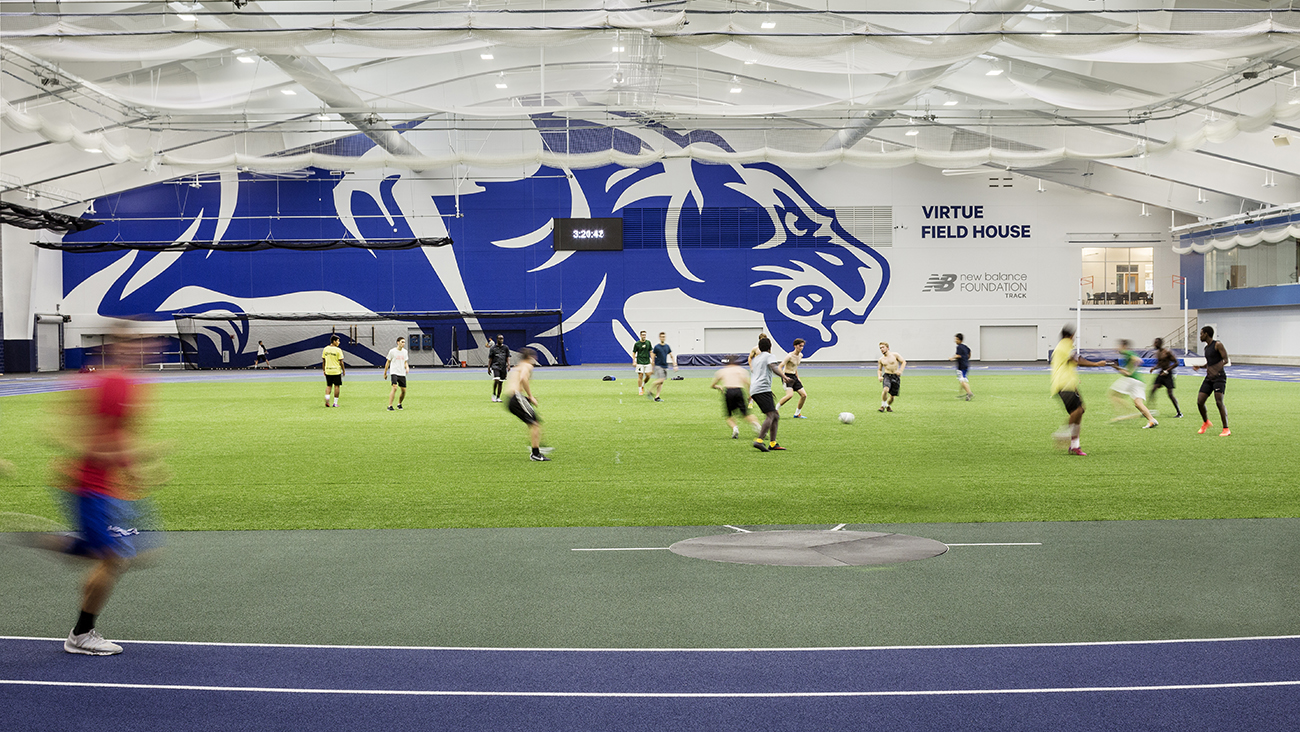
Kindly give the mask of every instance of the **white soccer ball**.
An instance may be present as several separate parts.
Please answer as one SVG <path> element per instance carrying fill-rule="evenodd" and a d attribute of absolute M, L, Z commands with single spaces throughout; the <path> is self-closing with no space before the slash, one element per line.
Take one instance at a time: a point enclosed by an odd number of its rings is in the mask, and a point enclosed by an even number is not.
<path fill-rule="evenodd" d="M 839 421 L 844 424 L 853 424 L 855 417 L 853 413 L 847 412 L 843 412 L 839 414 Z"/>

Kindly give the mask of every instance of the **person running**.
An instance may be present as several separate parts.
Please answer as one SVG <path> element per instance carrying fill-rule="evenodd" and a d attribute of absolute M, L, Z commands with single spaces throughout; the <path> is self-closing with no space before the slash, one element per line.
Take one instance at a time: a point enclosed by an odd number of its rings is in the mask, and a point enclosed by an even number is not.
<path fill-rule="evenodd" d="M 531 446 L 530 459 L 534 461 L 550 461 L 549 457 L 543 453 L 541 446 L 541 421 L 535 409 L 538 402 L 531 391 L 531 375 L 537 362 L 534 350 L 526 347 L 519 350 L 519 361 L 509 375 L 508 382 L 503 392 L 508 411 L 516 416 L 528 426 Z"/>
<path fill-rule="evenodd" d="M 1118 409 L 1127 408 L 1123 397 L 1128 397 L 1141 414 L 1148 420 L 1143 429 L 1155 428 L 1158 424 L 1145 405 L 1144 386 L 1138 373 L 1142 363 L 1141 359 L 1131 348 L 1131 342 L 1126 339 L 1120 339 L 1120 358 L 1113 364 L 1113 368 L 1120 373 L 1120 378 L 1115 381 L 1110 388 L 1112 399 Z M 1127 418 L 1122 415 L 1111 421 Z"/>
<path fill-rule="evenodd" d="M 640 339 L 632 347 L 634 366 L 637 374 L 638 396 L 646 394 L 644 388 L 652 372 L 651 360 L 653 351 L 653 346 L 647 338 L 646 331 L 640 331 Z"/>
<path fill-rule="evenodd" d="M 749 379 L 749 374 L 738 364 L 739 356 L 726 356 L 723 361 L 723 367 L 716 372 L 710 387 L 722 391 L 723 397 L 725 420 L 732 429 L 732 439 L 739 439 L 739 426 L 733 416 L 737 413 L 751 424 L 756 434 L 761 430 L 760 425 L 755 417 L 748 413 L 745 387 Z"/>
<path fill-rule="evenodd" d="M 1194 372 L 1205 368 L 1205 376 L 1199 391 L 1197 406 L 1203 422 L 1197 434 L 1203 434 L 1212 427 L 1205 406 L 1208 396 L 1213 392 L 1223 428 L 1219 436 L 1230 436 L 1230 432 L 1224 399 L 1226 388 L 1226 377 L 1225 368 L 1228 363 L 1228 354 L 1222 342 L 1214 340 L 1214 330 L 1210 325 L 1200 329 L 1200 339 L 1205 345 L 1204 353 L 1206 361 L 1205 366 L 1193 365 Z"/>
<path fill-rule="evenodd" d="M 493 379 L 493 393 L 492 402 L 502 402 L 501 394 L 505 379 L 509 369 L 509 361 L 510 353 L 509 349 L 504 343 L 504 335 L 499 334 L 496 339 L 496 343 L 491 346 L 488 353 L 489 371 Z"/>
<path fill-rule="evenodd" d="M 146 393 L 144 385 L 124 371 L 125 366 L 137 360 L 139 353 L 127 355 L 132 343 L 119 341 L 106 347 L 107 366 L 91 373 L 84 388 L 78 391 L 75 412 L 78 423 L 57 437 L 73 454 L 56 466 L 65 479 L 69 496 L 68 507 L 76 532 L 71 535 L 51 535 L 37 539 L 37 546 L 93 560 L 93 566 L 84 583 L 78 619 L 63 646 L 67 653 L 85 655 L 113 655 L 122 652 L 122 647 L 105 639 L 96 628 L 97 620 L 121 577 L 134 562 L 144 557 L 146 547 L 140 535 L 139 522 L 146 515 L 144 490 L 160 476 L 152 449 L 145 447 L 140 438 Z"/>
<path fill-rule="evenodd" d="M 753 360 L 761 352 L 757 344 L 750 351 L 747 361 L 747 366 L 752 369 Z M 760 332 L 758 339 L 760 342 L 764 339 L 770 338 L 767 334 Z"/>
<path fill-rule="evenodd" d="M 964 344 L 963 334 L 958 333 L 953 337 L 956 344 L 956 353 L 947 360 L 956 362 L 959 384 L 963 391 L 965 401 L 973 400 L 973 394 L 969 386 L 968 379 L 969 364 L 971 353 L 970 348 Z"/>
<path fill-rule="evenodd" d="M 346 368 L 344 361 L 344 353 L 339 346 L 340 340 L 339 335 L 331 335 L 330 343 L 322 352 L 323 367 L 327 389 L 325 400 L 325 407 L 337 407 L 341 387 Z M 330 404 L 331 390 L 332 388 L 333 404 Z"/>
<path fill-rule="evenodd" d="M 758 408 L 766 415 L 760 427 L 758 436 L 754 442 L 754 447 L 764 452 L 771 450 L 786 450 L 776 442 L 779 416 L 772 390 L 771 380 L 772 374 L 776 374 L 784 382 L 786 378 L 781 366 L 773 360 L 770 352 L 771 342 L 768 338 L 761 338 L 758 344 L 759 352 L 751 362 L 750 397 Z"/>
<path fill-rule="evenodd" d="M 258 340 L 258 351 L 254 366 L 255 368 L 264 363 L 268 369 L 273 369 L 269 361 L 269 354 L 268 350 L 262 341 Z"/>
<path fill-rule="evenodd" d="M 670 346 L 666 342 L 666 335 L 663 331 L 658 334 L 659 343 L 653 346 L 653 375 L 654 381 L 649 390 L 653 393 L 648 395 L 652 397 L 654 402 L 662 402 L 661 394 L 664 383 L 667 378 L 667 369 L 670 363 L 675 373 L 678 369 L 675 355 Z"/>
<path fill-rule="evenodd" d="M 806 418 L 801 412 L 807 398 L 807 394 L 798 375 L 798 369 L 801 362 L 801 355 L 805 343 L 804 339 L 797 338 L 793 341 L 792 350 L 782 362 L 782 368 L 786 376 L 785 394 L 777 405 L 778 409 L 798 393 L 799 397 L 793 418 L 800 419 Z"/>
<path fill-rule="evenodd" d="M 879 348 L 882 355 L 878 360 L 878 379 L 882 387 L 880 412 L 892 412 L 892 403 L 899 393 L 901 384 L 901 376 L 906 365 L 906 361 L 897 353 L 890 350 L 888 342 L 880 342 Z"/>
<path fill-rule="evenodd" d="M 1080 445 L 1081 423 L 1085 410 L 1084 403 L 1079 393 L 1080 380 L 1077 371 L 1077 366 L 1107 366 L 1107 362 L 1094 362 L 1081 357 L 1076 357 L 1073 352 L 1074 344 L 1074 326 L 1066 324 L 1061 331 L 1061 338 L 1051 356 L 1051 393 L 1060 398 L 1067 412 L 1067 423 L 1053 435 L 1061 442 L 1069 441 L 1069 455 L 1086 456 Z"/>
<path fill-rule="evenodd" d="M 1150 388 L 1147 401 L 1149 406 L 1154 403 L 1154 398 L 1161 387 L 1165 388 L 1168 396 L 1176 411 L 1174 418 L 1179 418 L 1183 416 L 1177 399 L 1175 395 L 1175 382 L 1174 373 L 1178 366 L 1178 360 L 1170 349 L 1164 348 L 1162 338 L 1156 338 L 1152 344 L 1156 352 L 1156 365 L 1149 371 L 1157 373 Z"/>
<path fill-rule="evenodd" d="M 396 339 L 396 346 L 388 352 L 384 368 L 383 378 L 390 378 L 391 384 L 388 411 L 402 410 L 407 390 L 407 376 L 409 368 L 409 353 L 406 348 L 406 340 L 403 336 Z M 398 394 L 400 388 L 400 394 L 397 399 L 396 408 L 393 403 L 394 396 Z"/>

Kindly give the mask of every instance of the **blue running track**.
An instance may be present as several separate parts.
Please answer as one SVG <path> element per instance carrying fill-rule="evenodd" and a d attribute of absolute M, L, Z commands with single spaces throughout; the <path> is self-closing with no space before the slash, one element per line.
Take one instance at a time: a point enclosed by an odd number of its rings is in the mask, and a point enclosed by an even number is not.
<path fill-rule="evenodd" d="M 334 730 L 354 729 L 559 730 L 888 730 L 1288 730 L 1300 719 L 1300 635 L 1272 638 L 1047 645 L 778 650 L 560 650 L 286 646 L 125 642 L 121 656 L 93 657 L 66 655 L 57 639 L 0 638 L 0 705 L 6 730 L 187 729 Z"/>

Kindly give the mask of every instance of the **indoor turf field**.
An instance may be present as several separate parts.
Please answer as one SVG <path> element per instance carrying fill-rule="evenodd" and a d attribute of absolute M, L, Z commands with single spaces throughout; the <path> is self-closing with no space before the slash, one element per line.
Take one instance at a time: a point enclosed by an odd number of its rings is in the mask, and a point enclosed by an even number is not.
<path fill-rule="evenodd" d="M 778 439 L 789 451 L 762 455 L 751 447 L 747 426 L 734 441 L 721 416 L 720 394 L 708 388 L 712 369 L 684 369 L 685 380 L 667 382 L 661 404 L 638 396 L 629 368 L 539 369 L 534 383 L 547 444 L 556 448 L 548 465 L 530 462 L 525 427 L 489 398 L 489 381 L 478 370 L 415 371 L 404 411 L 386 412 L 388 385 L 377 370 L 353 370 L 345 381 L 339 409 L 325 409 L 319 373 L 293 371 L 168 375 L 155 384 L 149 432 L 168 444 L 171 479 L 155 496 L 169 530 L 352 529 L 474 527 L 779 525 L 835 523 L 932 523 L 1300 517 L 1300 496 L 1292 479 L 1300 465 L 1294 442 L 1300 431 L 1300 383 L 1231 379 L 1227 399 L 1232 436 L 1196 435 L 1196 376 L 1180 376 L 1178 394 L 1186 416 L 1176 420 L 1163 393 L 1153 401 L 1161 426 L 1143 431 L 1141 418 L 1110 422 L 1118 413 L 1106 394 L 1114 377 L 1098 368 L 1083 375 L 1085 458 L 1068 458 L 1050 439 L 1065 418 L 1061 405 L 1048 397 L 1045 371 L 973 370 L 974 401 L 960 401 L 951 369 L 910 369 L 893 413 L 880 414 L 874 369 L 804 367 L 808 419 L 792 420 L 793 402 L 783 408 Z M 6 397 L 0 403 L 0 443 L 18 470 L 4 485 L 0 511 L 58 519 L 47 470 L 54 452 L 44 435 L 58 423 L 52 414 L 67 392 Z M 835 419 L 842 410 L 857 414 L 852 426 Z"/>
<path fill-rule="evenodd" d="M 159 562 L 126 575 L 99 624 L 126 652 L 100 660 L 64 654 L 59 639 L 73 619 L 81 568 L 47 552 L 0 545 L 0 696 L 23 729 L 92 729 L 85 704 L 133 710 L 117 720 L 124 729 L 552 729 L 704 730 L 737 725 L 771 729 L 1282 729 L 1297 711 L 1298 500 L 1293 486 L 1296 382 L 1232 379 L 1228 391 L 1232 436 L 1196 435 L 1196 418 L 1172 419 L 1162 396 L 1156 430 L 1116 415 L 1104 394 L 1113 377 L 1097 370 L 1084 375 L 1086 458 L 1068 457 L 1049 438 L 1064 417 L 1041 367 L 973 370 L 974 402 L 959 401 L 951 369 L 909 369 L 894 413 L 878 414 L 874 369 L 805 367 L 809 420 L 794 420 L 788 403 L 778 436 L 788 452 L 763 454 L 729 436 L 706 370 L 685 369 L 657 404 L 639 396 L 618 369 L 540 370 L 535 381 L 554 461 L 533 463 L 522 424 L 488 399 L 488 381 L 467 370 L 417 371 L 403 412 L 385 411 L 388 388 L 374 371 L 353 371 L 338 409 L 325 409 L 319 375 L 310 372 L 165 374 L 156 379 L 151 434 L 170 445 L 171 480 L 154 495 L 168 529 Z M 887 532 L 946 543 L 941 557 L 884 566 L 792 567 L 701 561 L 668 549 L 684 539 L 786 530 Z M 0 398 L 0 442 L 18 470 L 2 484 L 4 532 L 50 530 L 59 524 L 45 466 L 54 455 L 45 438 L 73 377 L 6 382 L 10 395 Z M 1193 415 L 1196 379 L 1182 378 L 1180 399 Z M 847 409 L 858 416 L 851 426 L 834 418 Z"/>

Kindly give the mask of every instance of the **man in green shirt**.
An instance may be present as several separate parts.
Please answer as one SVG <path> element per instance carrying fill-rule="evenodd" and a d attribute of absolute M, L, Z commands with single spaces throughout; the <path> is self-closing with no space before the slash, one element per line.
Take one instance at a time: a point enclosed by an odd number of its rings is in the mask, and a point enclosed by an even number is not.
<path fill-rule="evenodd" d="M 632 349 L 638 384 L 638 395 L 644 395 L 644 385 L 649 379 L 652 372 L 652 367 L 651 363 L 653 347 L 647 336 L 646 331 L 640 331 L 640 340 L 635 343 Z"/>
<path fill-rule="evenodd" d="M 1118 410 L 1126 408 L 1124 397 L 1127 396 L 1148 421 L 1144 428 L 1155 428 L 1158 424 L 1145 405 L 1145 394 L 1144 385 L 1138 373 L 1142 363 L 1141 358 L 1131 350 L 1131 342 L 1123 338 L 1119 342 L 1121 352 L 1119 359 L 1112 365 L 1121 377 L 1111 386 L 1111 396 Z M 1116 420 L 1128 418 L 1120 415 Z"/>

